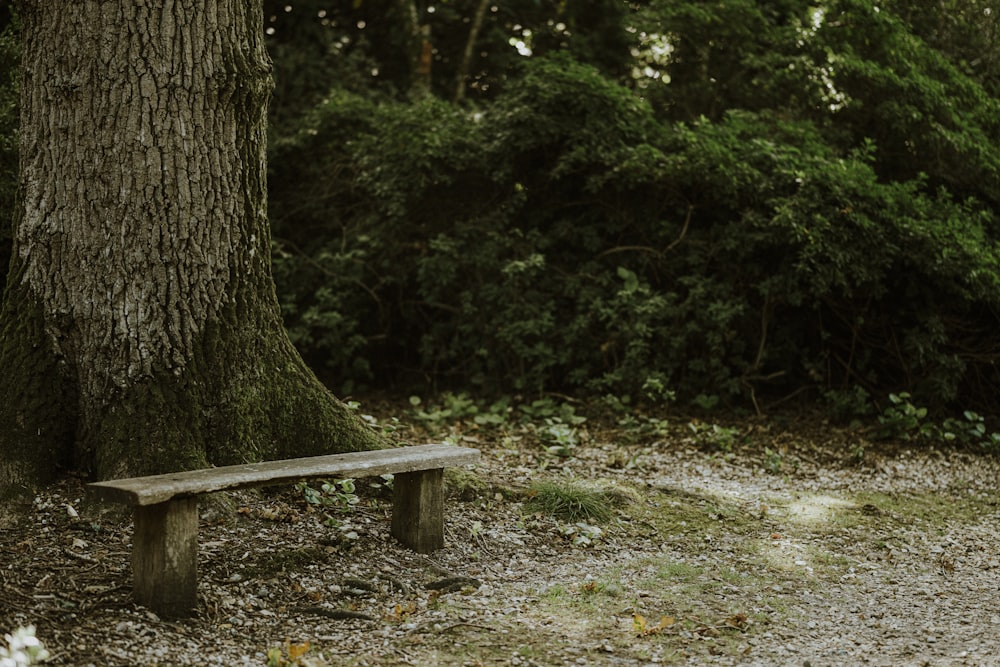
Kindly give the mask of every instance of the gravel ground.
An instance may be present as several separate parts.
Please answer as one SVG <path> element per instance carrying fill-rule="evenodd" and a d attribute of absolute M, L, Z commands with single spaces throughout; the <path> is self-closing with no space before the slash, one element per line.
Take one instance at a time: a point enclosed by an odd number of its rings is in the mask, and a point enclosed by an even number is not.
<path fill-rule="evenodd" d="M 26 519 L 0 530 L 0 630 L 33 623 L 56 665 L 430 665 L 1000 665 L 1000 516 L 997 459 L 964 452 L 873 447 L 861 433 L 808 423 L 792 426 L 756 421 L 726 427 L 742 437 L 723 446 L 699 422 L 684 421 L 652 438 L 607 428 L 585 432 L 569 457 L 550 457 L 528 431 L 486 432 L 458 423 L 445 435 L 483 450 L 483 460 L 466 474 L 449 476 L 447 547 L 427 557 L 399 548 L 388 535 L 391 501 L 380 480 L 358 481 L 356 506 L 320 512 L 293 489 L 227 495 L 236 511 L 220 511 L 218 501 L 201 512 L 198 616 L 181 622 L 160 619 L 130 601 L 131 520 L 119 512 L 87 500 L 81 481 L 70 478 L 38 494 Z M 575 522 L 526 511 L 530 482 L 539 480 L 594 479 L 619 502 L 612 520 Z"/>

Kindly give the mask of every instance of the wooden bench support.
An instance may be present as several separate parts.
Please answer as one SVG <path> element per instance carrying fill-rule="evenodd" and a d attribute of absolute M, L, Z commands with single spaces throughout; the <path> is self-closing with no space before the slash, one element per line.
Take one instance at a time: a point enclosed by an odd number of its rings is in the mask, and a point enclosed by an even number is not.
<path fill-rule="evenodd" d="M 393 510 L 391 528 L 391 534 L 404 545 L 419 553 L 429 553 L 444 546 L 443 472 L 442 468 L 398 474 L 393 478 Z"/>
<path fill-rule="evenodd" d="M 420 553 L 426 553 L 444 547 L 443 471 L 445 467 L 476 462 L 480 454 L 478 450 L 441 444 L 431 444 L 393 449 L 264 462 L 93 483 L 89 489 L 106 500 L 134 506 L 133 572 L 135 601 L 165 617 L 179 618 L 191 615 L 197 605 L 197 541 L 198 519 L 197 499 L 199 495 L 232 489 L 275 485 L 308 479 L 376 476 L 389 473 L 394 474 L 394 505 L 390 532 L 404 545 Z"/>
<path fill-rule="evenodd" d="M 198 504 L 196 496 L 145 506 L 134 506 L 133 566 L 133 590 L 135 601 L 154 610 L 161 615 L 174 618 L 188 616 L 197 606 L 197 558 Z"/>

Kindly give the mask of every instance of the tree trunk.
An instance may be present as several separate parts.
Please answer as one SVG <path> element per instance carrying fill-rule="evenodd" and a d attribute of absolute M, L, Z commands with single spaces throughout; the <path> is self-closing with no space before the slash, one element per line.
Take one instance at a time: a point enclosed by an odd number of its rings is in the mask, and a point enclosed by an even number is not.
<path fill-rule="evenodd" d="M 81 0 L 69 6 L 48 0 L 22 0 L 21 160 L 20 205 L 14 231 L 14 255 L 0 321 L 0 491 L 30 487 L 51 477 L 61 465 L 85 470 L 102 479 L 262 459 L 379 447 L 382 440 L 321 386 L 289 342 L 281 322 L 270 270 L 270 238 L 266 214 L 265 111 L 270 89 L 270 64 L 262 39 L 261 0 L 215 0 L 209 2 Z"/>
<path fill-rule="evenodd" d="M 463 53 L 456 76 L 456 87 L 453 99 L 454 104 L 459 104 L 463 102 L 477 42 L 481 30 L 489 0 L 480 0 L 477 6 Z"/>

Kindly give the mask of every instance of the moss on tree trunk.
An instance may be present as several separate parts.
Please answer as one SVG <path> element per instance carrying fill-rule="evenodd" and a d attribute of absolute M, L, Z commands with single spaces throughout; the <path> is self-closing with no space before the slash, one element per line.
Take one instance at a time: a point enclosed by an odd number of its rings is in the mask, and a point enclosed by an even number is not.
<path fill-rule="evenodd" d="M 22 0 L 23 38 L 20 204 L 10 278 L 2 311 L 0 369 L 5 379 L 0 397 L 0 490 L 15 491 L 44 481 L 70 464 L 102 478 L 178 470 L 208 465 L 380 447 L 383 441 L 319 383 L 290 344 L 281 323 L 270 270 L 270 241 L 266 212 L 265 109 L 270 87 L 270 64 L 263 45 L 260 1 L 226 0 L 189 6 L 167 1 L 156 6 L 128 3 L 81 3 L 70 13 L 56 2 Z"/>

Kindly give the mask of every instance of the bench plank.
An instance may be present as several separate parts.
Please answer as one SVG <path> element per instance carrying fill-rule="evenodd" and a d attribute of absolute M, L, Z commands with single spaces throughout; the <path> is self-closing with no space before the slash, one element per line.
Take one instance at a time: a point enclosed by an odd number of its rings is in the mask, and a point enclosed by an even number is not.
<path fill-rule="evenodd" d="M 153 505 L 177 498 L 231 489 L 292 483 L 306 478 L 327 477 L 362 477 L 454 466 L 476 462 L 479 457 L 479 450 L 444 444 L 430 444 L 373 451 L 356 452 L 219 467 L 206 469 L 92 483 L 88 486 L 104 500 L 137 506 Z"/>

